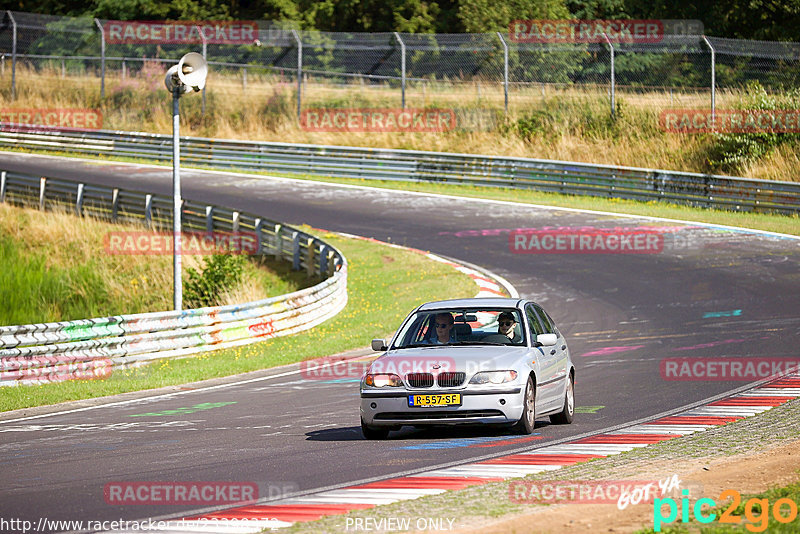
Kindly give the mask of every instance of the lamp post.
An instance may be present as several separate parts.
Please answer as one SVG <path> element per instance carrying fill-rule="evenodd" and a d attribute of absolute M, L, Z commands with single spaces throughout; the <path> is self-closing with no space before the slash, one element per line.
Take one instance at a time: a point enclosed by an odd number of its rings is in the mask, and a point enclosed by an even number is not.
<path fill-rule="evenodd" d="M 173 299 L 175 311 L 180 311 L 182 307 L 181 247 L 181 201 L 180 178 L 179 102 L 179 98 L 184 94 L 191 91 L 198 92 L 204 88 L 208 70 L 207 63 L 201 54 L 192 52 L 185 55 L 180 59 L 179 63 L 168 70 L 165 79 L 165 86 L 172 95 L 173 99 L 172 111 L 173 115 L 173 278 L 174 282 Z"/>

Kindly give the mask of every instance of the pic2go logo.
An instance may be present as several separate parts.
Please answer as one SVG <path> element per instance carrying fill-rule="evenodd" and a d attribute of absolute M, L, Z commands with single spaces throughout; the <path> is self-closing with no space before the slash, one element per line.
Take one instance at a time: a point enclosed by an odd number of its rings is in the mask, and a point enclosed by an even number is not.
<path fill-rule="evenodd" d="M 744 505 L 744 516 L 750 522 L 744 526 L 749 532 L 764 532 L 768 527 L 770 510 L 774 519 L 780 523 L 787 524 L 793 522 L 798 516 L 798 505 L 792 500 L 785 497 L 776 500 L 770 509 L 769 499 L 750 498 Z M 654 502 L 653 517 L 655 532 L 660 532 L 663 524 L 673 523 L 677 518 L 679 510 L 678 503 L 673 498 L 656 498 Z M 718 499 L 723 500 L 731 499 L 732 501 L 726 510 L 720 514 L 718 519 L 719 523 L 738 524 L 743 516 L 733 513 L 738 509 L 741 502 L 741 494 L 736 490 L 723 490 Z M 717 514 L 713 512 L 705 514 L 703 510 L 704 505 L 713 508 L 717 506 L 716 502 L 709 498 L 702 498 L 697 500 L 691 508 L 695 520 L 704 524 L 711 523 L 717 519 Z M 681 522 L 688 523 L 690 506 L 688 496 L 689 490 L 682 490 L 683 497 L 680 501 Z M 664 506 L 668 508 L 668 515 L 664 516 Z M 786 515 L 781 512 L 788 511 Z"/>

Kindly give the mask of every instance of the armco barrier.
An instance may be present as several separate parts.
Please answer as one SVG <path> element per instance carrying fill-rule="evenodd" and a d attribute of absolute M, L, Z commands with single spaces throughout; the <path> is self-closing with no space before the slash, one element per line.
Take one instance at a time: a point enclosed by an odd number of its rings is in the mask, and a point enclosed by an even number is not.
<path fill-rule="evenodd" d="M 442 182 L 494 187 L 505 187 L 571 194 L 650 201 L 655 200 L 721 209 L 792 214 L 800 212 L 800 183 L 761 180 L 713 175 L 533 159 L 388 149 L 287 144 L 185 137 L 181 141 L 181 158 L 185 164 L 221 169 L 235 169 L 383 180 Z M 172 161 L 172 137 L 167 135 L 99 130 L 85 131 L 54 129 L 39 126 L 4 124 L 0 133 L 0 147 L 58 151 L 79 154 L 126 156 Z"/>
<path fill-rule="evenodd" d="M 247 344 L 308 329 L 336 315 L 347 303 L 347 263 L 342 254 L 333 247 L 304 232 L 267 219 L 218 207 L 184 201 L 182 215 L 183 231 L 220 232 L 255 232 L 259 240 L 259 253 L 268 254 L 291 261 L 295 269 L 304 269 L 312 276 L 326 277 L 323 281 L 312 287 L 281 296 L 238 305 L 117 316 L 64 322 L 0 327 L 0 386 L 103 376 L 111 369 L 137 365 L 148 360 L 185 355 Z M 151 227 L 171 227 L 171 198 L 3 171 L 0 175 L 0 201 L 42 209 L 69 206 L 78 214 L 125 222 L 143 223 Z"/>

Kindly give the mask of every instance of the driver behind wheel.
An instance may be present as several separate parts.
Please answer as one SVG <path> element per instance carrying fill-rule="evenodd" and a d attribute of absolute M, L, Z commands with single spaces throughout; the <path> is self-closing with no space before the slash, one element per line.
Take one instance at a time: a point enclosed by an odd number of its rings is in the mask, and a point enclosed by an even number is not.
<path fill-rule="evenodd" d="M 515 331 L 516 321 L 513 313 L 505 311 L 501 313 L 498 318 L 498 333 L 507 336 L 512 342 L 517 343 L 521 342 L 521 336 Z"/>

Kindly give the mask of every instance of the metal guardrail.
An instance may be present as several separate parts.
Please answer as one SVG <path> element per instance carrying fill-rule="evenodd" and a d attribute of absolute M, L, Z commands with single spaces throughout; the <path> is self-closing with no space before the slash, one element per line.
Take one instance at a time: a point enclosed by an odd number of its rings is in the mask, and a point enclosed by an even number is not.
<path fill-rule="evenodd" d="M 557 193 L 650 201 L 663 201 L 717 209 L 790 214 L 800 213 L 800 183 L 763 180 L 694 173 L 535 159 L 358 147 L 306 145 L 183 137 L 181 141 L 181 155 L 183 164 L 219 169 L 233 169 L 384 180 L 459 183 L 477 186 L 518 188 Z M 125 156 L 167 161 L 172 157 L 172 139 L 168 135 L 101 130 L 83 131 L 53 129 L 39 126 L 6 124 L 0 132 L 0 147 L 58 151 L 79 154 Z"/>
<path fill-rule="evenodd" d="M 347 303 L 347 261 L 338 250 L 312 235 L 271 220 L 219 207 L 183 201 L 183 231 L 210 232 L 255 232 L 259 241 L 259 252 L 291 261 L 295 269 L 304 269 L 311 275 L 325 276 L 325 280 L 312 287 L 280 296 L 238 305 L 126 315 L 63 322 L 0 327 L 0 386 L 105 376 L 113 369 L 142 364 L 149 360 L 180 356 L 248 344 L 305 330 L 335 316 Z M 143 223 L 150 227 L 171 228 L 172 198 L 168 197 L 3 171 L 0 175 L 0 202 L 44 209 L 72 206 L 76 214 L 122 222 Z"/>

